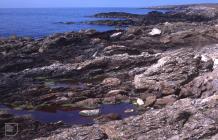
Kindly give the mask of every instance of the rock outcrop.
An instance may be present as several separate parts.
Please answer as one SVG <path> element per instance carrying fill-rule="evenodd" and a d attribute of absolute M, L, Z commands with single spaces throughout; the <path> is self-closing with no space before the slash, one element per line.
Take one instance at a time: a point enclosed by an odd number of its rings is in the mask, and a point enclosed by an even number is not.
<path fill-rule="evenodd" d="M 128 30 L 116 30 L 101 32 L 93 30 L 82 30 L 78 32 L 59 33 L 40 39 L 35 39 L 20 37 L 15 37 L 0 39 L 0 109 L 5 110 L 0 112 L 0 124 L 9 122 L 20 123 L 17 139 L 88 139 L 136 139 L 140 140 L 149 139 L 168 139 L 172 140 L 183 139 L 218 139 L 218 78 L 217 74 L 218 70 L 218 30 L 217 7 L 191 5 L 193 6 L 178 6 L 177 10 L 164 13 L 158 12 L 152 12 L 146 15 L 140 15 L 124 13 L 104 13 L 95 15 L 96 17 L 111 18 L 126 18 L 118 21 L 99 21 L 106 24 L 128 26 Z M 40 111 L 49 111 L 55 113 L 59 112 L 76 111 L 76 115 L 82 114 L 88 116 L 88 123 L 77 125 L 68 124 L 61 121 L 53 122 L 42 122 L 33 118 L 35 117 L 18 116 L 13 109 L 25 110 Z M 107 110 L 109 114 L 104 114 L 105 105 L 112 106 Z M 0 139 L 8 139 L 4 135 L 1 130 Z M 0 129 L 4 131 L 4 125 L 0 125 Z M 77 117 L 72 116 L 72 120 Z"/>

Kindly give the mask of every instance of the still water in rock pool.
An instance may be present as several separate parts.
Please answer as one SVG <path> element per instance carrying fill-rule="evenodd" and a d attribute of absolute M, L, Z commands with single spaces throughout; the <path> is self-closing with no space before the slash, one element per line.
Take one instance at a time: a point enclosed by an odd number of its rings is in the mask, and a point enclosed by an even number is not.
<path fill-rule="evenodd" d="M 66 124 L 80 124 L 84 125 L 86 124 L 90 124 L 94 123 L 94 117 L 84 117 L 78 114 L 82 110 L 77 109 L 67 110 L 54 110 L 40 111 L 32 110 L 34 111 L 26 110 L 17 110 L 9 108 L 4 105 L 0 105 L 0 109 L 2 110 L 6 110 L 9 111 L 7 112 L 16 116 L 30 115 L 33 119 L 40 121 L 38 122 L 47 123 L 52 123 L 56 122 L 61 121 Z M 119 104 L 106 104 L 102 105 L 99 107 L 100 111 L 100 115 L 105 115 L 111 113 L 115 113 L 119 115 L 121 119 L 125 118 L 130 116 L 137 115 L 137 111 L 126 113 L 125 114 L 125 110 L 129 109 L 133 109 L 136 110 L 136 108 L 134 105 L 127 103 L 121 103 Z"/>

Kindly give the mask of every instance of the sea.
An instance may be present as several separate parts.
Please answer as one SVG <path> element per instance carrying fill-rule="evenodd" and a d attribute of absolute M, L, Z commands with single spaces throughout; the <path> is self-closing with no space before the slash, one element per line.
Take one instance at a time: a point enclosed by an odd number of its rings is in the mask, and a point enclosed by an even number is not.
<path fill-rule="evenodd" d="M 114 29 L 116 28 L 111 26 L 93 25 L 81 24 L 81 22 L 88 21 L 99 20 L 101 19 L 92 17 L 94 15 L 98 13 L 107 12 L 124 12 L 136 14 L 146 14 L 152 10 L 137 8 L 38 8 L 30 9 L 32 8 L 21 9 L 23 8 L 6 9 L 2 8 L 4 9 L 0 9 L 0 37 L 7 37 L 15 35 L 18 36 L 23 36 L 28 37 L 39 38 L 56 33 L 75 31 L 78 31 L 82 29 L 94 29 L 98 31 L 105 31 Z M 76 24 L 62 24 L 59 22 L 73 22 Z"/>

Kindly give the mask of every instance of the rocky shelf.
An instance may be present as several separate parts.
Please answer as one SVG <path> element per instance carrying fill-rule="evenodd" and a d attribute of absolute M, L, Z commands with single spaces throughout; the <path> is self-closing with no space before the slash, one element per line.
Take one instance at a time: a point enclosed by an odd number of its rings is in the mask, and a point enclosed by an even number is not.
<path fill-rule="evenodd" d="M 94 30 L 83 30 L 76 32 L 59 33 L 40 39 L 35 39 L 24 37 L 0 38 L 0 139 L 9 139 L 4 134 L 4 123 L 10 122 L 19 123 L 19 132 L 15 139 L 85 139 L 89 140 L 106 139 L 136 139 L 140 140 L 149 139 L 218 139 L 218 133 L 218 47 L 218 8 L 205 5 L 191 5 L 180 8 L 176 11 L 163 13 L 153 12 L 146 15 L 129 15 L 125 13 L 104 13 L 96 15 L 102 17 L 125 18 L 131 22 L 126 30 L 114 30 L 103 32 L 98 32 Z M 88 123 L 75 123 L 85 118 Z M 37 113 L 41 114 L 41 120 Z"/>

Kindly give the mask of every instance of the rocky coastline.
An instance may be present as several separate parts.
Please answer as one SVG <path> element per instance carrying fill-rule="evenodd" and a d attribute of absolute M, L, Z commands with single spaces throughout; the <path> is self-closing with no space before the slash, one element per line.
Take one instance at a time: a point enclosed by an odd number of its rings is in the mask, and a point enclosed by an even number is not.
<path fill-rule="evenodd" d="M 25 37 L 0 38 L 0 139 L 6 140 L 11 139 L 37 139 L 41 140 L 48 139 L 97 140 L 101 139 L 142 140 L 148 139 L 152 140 L 161 139 L 177 140 L 182 139 L 218 139 L 218 19 L 218 6 L 212 5 L 192 5 L 171 7 L 163 10 L 172 10 L 167 12 L 152 12 L 145 15 L 112 12 L 108 13 L 101 13 L 93 16 L 100 18 L 115 18 L 119 20 L 102 20 L 89 22 L 89 24 L 108 25 L 128 28 L 101 32 L 93 30 L 83 30 L 76 32 L 59 33 L 40 39 L 34 39 Z M 23 111 L 32 111 L 33 115 L 38 113 L 49 112 L 54 114 L 72 111 L 84 119 L 91 119 L 87 123 L 71 124 L 58 120 L 45 122 L 30 115 L 23 115 Z M 16 137 L 8 137 L 4 135 L 4 123 L 19 123 L 19 132 Z"/>

